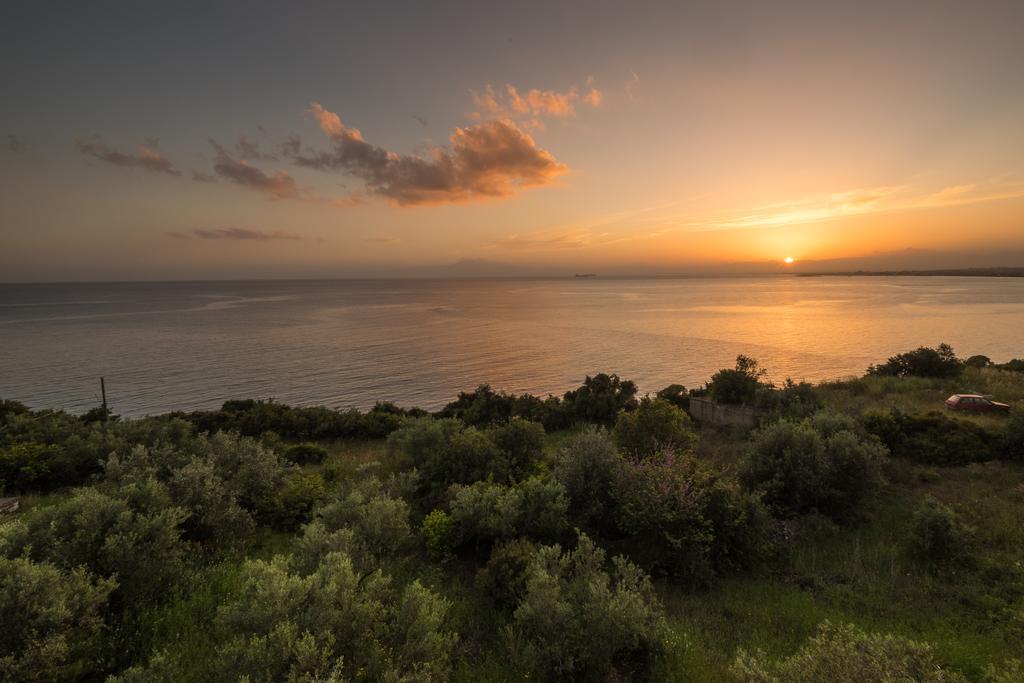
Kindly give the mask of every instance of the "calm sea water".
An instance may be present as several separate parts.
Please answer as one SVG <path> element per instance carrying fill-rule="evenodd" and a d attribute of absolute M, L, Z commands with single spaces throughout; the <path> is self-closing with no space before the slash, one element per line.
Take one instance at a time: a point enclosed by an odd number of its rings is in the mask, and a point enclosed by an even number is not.
<path fill-rule="evenodd" d="M 617 372 L 649 392 L 675 382 L 697 387 L 718 368 L 731 366 L 738 352 L 756 357 L 776 381 L 788 377 L 813 381 L 862 373 L 868 365 L 911 347 L 949 342 L 963 355 L 983 353 L 999 361 L 1024 356 L 1024 279 L 914 277 L 727 278 L 723 279 L 619 279 L 335 281 L 0 285 L 0 397 L 20 400 L 34 407 L 82 411 L 99 403 L 99 376 L 106 376 L 108 400 L 115 412 L 128 416 L 217 406 L 227 398 L 274 398 L 288 403 L 367 408 L 379 399 L 434 409 L 482 382 L 507 391 L 560 394 L 596 371 Z"/>

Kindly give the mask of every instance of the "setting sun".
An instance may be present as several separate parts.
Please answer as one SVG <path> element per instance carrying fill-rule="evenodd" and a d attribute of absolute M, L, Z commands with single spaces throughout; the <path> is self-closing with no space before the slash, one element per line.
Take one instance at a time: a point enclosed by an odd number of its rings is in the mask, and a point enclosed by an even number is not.
<path fill-rule="evenodd" d="M 793 264 L 795 259 L 792 256 L 788 256 L 784 258 L 784 263 L 789 264 Z"/>

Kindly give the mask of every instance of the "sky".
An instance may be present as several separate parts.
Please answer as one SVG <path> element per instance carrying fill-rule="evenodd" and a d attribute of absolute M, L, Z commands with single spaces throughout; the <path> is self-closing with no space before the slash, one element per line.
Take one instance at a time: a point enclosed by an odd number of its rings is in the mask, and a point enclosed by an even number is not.
<path fill-rule="evenodd" d="M 284 3 L 250 2 L 18 2 L 5 5 L 0 26 L 0 281 L 31 281 L 596 273 L 637 274 L 762 272 L 877 264 L 894 267 L 1024 266 L 1024 2 L 846 2 Z"/>

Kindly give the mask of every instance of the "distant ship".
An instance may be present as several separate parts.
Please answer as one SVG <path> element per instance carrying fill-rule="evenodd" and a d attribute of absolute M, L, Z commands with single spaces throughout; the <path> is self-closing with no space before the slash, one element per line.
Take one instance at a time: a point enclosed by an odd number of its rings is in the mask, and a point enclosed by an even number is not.
<path fill-rule="evenodd" d="M 593 278 L 597 277 L 597 273 L 578 273 L 574 275 L 577 278 Z"/>

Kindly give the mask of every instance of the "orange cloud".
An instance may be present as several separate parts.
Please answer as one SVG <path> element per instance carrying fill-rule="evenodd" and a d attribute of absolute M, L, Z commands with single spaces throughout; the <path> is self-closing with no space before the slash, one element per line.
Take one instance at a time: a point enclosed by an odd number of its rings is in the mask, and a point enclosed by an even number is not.
<path fill-rule="evenodd" d="M 538 147 L 533 138 L 508 119 L 498 119 L 455 130 L 450 137 L 450 149 L 435 149 L 428 156 L 400 155 L 365 141 L 358 130 L 345 125 L 337 114 L 327 110 L 317 103 L 313 103 L 310 110 L 333 143 L 333 149 L 310 156 L 295 156 L 295 163 L 304 167 L 350 174 L 363 180 L 367 194 L 382 196 L 401 206 L 469 201 L 510 196 L 521 189 L 545 185 L 569 170 L 547 151 Z"/>
<path fill-rule="evenodd" d="M 527 119 L 531 125 L 539 126 L 541 117 L 551 117 L 564 119 L 576 116 L 576 102 L 580 101 L 592 107 L 599 107 L 603 101 L 603 93 L 593 86 L 581 97 L 576 85 L 563 92 L 548 90 L 532 89 L 523 93 L 508 83 L 501 92 L 489 84 L 481 91 L 473 91 L 474 102 L 479 109 L 492 116 L 507 118 Z M 588 77 L 587 86 L 594 80 Z"/>

